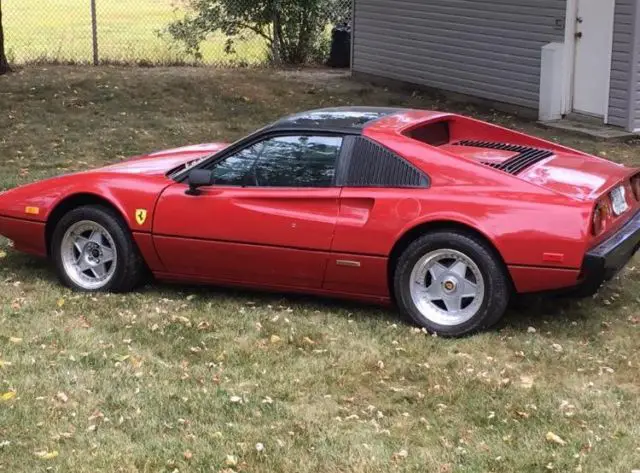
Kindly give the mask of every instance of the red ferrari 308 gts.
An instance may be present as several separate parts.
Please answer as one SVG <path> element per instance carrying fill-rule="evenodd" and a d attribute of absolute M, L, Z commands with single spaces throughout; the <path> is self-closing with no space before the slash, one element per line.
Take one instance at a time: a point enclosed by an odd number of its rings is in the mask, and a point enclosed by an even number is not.
<path fill-rule="evenodd" d="M 429 331 L 456 336 L 491 326 L 503 315 L 512 294 L 571 289 L 578 294 L 592 294 L 628 262 L 640 244 L 640 172 L 590 155 L 487 123 L 448 113 L 404 109 L 353 107 L 316 110 L 284 118 L 231 145 L 207 144 L 154 153 L 95 170 L 53 178 L 0 193 L 0 233 L 13 241 L 15 249 L 53 259 L 62 283 L 81 291 L 126 291 L 134 288 L 147 268 L 159 280 L 198 282 L 330 295 L 397 305 L 400 310 Z"/>

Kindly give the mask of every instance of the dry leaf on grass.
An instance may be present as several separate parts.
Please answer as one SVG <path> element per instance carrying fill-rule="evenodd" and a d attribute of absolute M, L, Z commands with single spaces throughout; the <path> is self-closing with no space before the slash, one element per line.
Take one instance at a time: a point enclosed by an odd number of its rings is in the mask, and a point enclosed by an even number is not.
<path fill-rule="evenodd" d="M 38 457 L 42 459 L 52 459 L 58 457 L 59 453 L 56 449 L 50 452 L 45 450 L 41 451 L 37 451 L 33 453 Z"/>
<path fill-rule="evenodd" d="M 172 316 L 171 319 L 172 322 L 177 322 L 187 327 L 191 327 L 192 325 L 191 321 L 187 317 L 181 316 Z"/>
<path fill-rule="evenodd" d="M 281 340 L 281 338 L 277 335 L 273 335 L 270 337 L 270 341 L 272 344 L 276 344 L 280 342 Z"/>
<path fill-rule="evenodd" d="M 69 399 L 66 393 L 65 393 L 61 391 L 56 394 L 56 398 L 61 402 L 63 403 L 67 403 Z"/>
<path fill-rule="evenodd" d="M 232 467 L 236 466 L 238 462 L 238 458 L 236 456 L 232 455 L 227 455 L 225 461 L 225 465 L 231 467 Z"/>
<path fill-rule="evenodd" d="M 525 388 L 523 389 L 528 389 L 532 388 L 534 383 L 534 379 L 532 377 L 528 376 L 521 376 L 520 379 L 520 387 Z"/>
<path fill-rule="evenodd" d="M 10 391 L 0 395 L 0 400 L 4 401 L 8 401 L 15 398 L 16 396 L 16 392 L 14 391 Z"/>
<path fill-rule="evenodd" d="M 549 442 L 554 443 L 562 446 L 566 445 L 566 442 L 560 437 L 556 434 L 550 431 L 546 434 L 545 439 Z"/>
<path fill-rule="evenodd" d="M 11 343 L 18 344 L 22 343 L 23 339 L 18 337 L 10 337 L 9 340 Z"/>
<path fill-rule="evenodd" d="M 398 452 L 394 453 L 392 457 L 393 460 L 396 461 L 400 460 L 405 459 L 408 457 L 408 451 L 404 449 L 403 449 Z"/>

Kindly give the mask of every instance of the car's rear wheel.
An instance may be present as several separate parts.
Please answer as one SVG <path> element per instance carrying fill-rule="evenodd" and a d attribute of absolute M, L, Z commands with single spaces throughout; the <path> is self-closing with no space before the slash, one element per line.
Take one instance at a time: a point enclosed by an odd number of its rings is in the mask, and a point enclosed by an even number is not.
<path fill-rule="evenodd" d="M 132 289 L 140 280 L 143 270 L 143 263 L 137 248 L 127 227 L 117 213 L 106 207 L 98 206 L 84 206 L 72 210 L 62 217 L 56 226 L 53 234 L 51 251 L 59 278 L 67 286 L 80 291 L 105 291 L 122 292 Z"/>
<path fill-rule="evenodd" d="M 492 326 L 501 318 L 507 307 L 510 293 L 508 277 L 502 263 L 484 241 L 469 234 L 455 231 L 438 231 L 426 234 L 412 242 L 399 258 L 394 273 L 394 291 L 399 308 L 414 321 L 431 332 L 446 336 L 460 336 Z"/>

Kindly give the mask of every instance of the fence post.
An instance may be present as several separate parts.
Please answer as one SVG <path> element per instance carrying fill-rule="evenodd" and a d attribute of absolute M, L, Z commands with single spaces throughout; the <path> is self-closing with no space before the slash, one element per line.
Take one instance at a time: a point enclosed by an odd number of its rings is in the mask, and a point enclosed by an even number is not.
<path fill-rule="evenodd" d="M 93 64 L 97 66 L 99 63 L 98 42 L 97 23 L 96 0 L 90 0 L 91 8 L 92 33 L 93 58 Z"/>

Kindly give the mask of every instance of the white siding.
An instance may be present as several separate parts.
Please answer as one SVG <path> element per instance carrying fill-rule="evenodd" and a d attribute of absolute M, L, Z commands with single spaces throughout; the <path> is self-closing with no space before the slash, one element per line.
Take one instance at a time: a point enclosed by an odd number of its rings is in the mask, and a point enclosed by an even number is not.
<path fill-rule="evenodd" d="M 541 47 L 546 43 L 564 40 L 564 20 L 567 0 L 429 0 L 355 0 L 354 43 L 353 71 L 359 72 L 537 109 L 539 92 Z"/>

